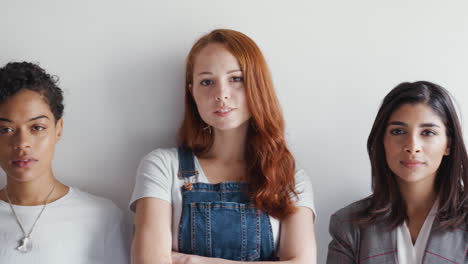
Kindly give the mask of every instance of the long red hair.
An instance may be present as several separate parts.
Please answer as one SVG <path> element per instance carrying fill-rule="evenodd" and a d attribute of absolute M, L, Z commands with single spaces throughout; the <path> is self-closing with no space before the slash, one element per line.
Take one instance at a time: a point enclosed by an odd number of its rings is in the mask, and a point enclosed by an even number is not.
<path fill-rule="evenodd" d="M 253 40 L 242 33 L 233 30 L 223 29 L 217 29 L 200 38 L 193 46 L 187 58 L 185 81 L 185 108 L 183 122 L 179 132 L 179 143 L 188 147 L 197 155 L 208 151 L 212 147 L 214 136 L 203 129 L 205 125 L 199 113 L 195 102 L 189 88 L 193 81 L 193 70 L 196 57 L 200 51 L 210 43 L 220 43 L 236 57 L 243 73 L 244 84 L 248 108 L 251 114 L 251 124 L 248 130 L 246 152 L 246 156 L 248 171 L 248 180 L 251 198 L 256 207 L 276 218 L 283 219 L 297 210 L 292 199 L 297 195 L 295 188 L 295 161 L 286 144 L 284 133 L 284 121 L 280 106 L 274 90 L 272 79 L 265 60 L 260 50 Z"/>

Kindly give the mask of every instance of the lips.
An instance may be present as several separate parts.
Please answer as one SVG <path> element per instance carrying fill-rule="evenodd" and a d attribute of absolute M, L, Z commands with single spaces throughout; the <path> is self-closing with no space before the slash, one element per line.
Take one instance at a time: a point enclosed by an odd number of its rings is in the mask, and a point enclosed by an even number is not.
<path fill-rule="evenodd" d="M 425 163 L 417 160 L 404 160 L 399 162 L 401 163 L 401 164 L 407 168 L 411 169 L 420 167 L 421 166 Z"/>
<path fill-rule="evenodd" d="M 38 160 L 35 159 L 31 157 L 23 157 L 16 159 L 12 161 L 12 163 L 15 167 L 22 168 L 28 168 L 30 167 L 38 161 Z"/>
<path fill-rule="evenodd" d="M 217 109 L 214 113 L 219 116 L 226 116 L 235 110 L 236 110 L 235 108 L 225 107 Z"/>

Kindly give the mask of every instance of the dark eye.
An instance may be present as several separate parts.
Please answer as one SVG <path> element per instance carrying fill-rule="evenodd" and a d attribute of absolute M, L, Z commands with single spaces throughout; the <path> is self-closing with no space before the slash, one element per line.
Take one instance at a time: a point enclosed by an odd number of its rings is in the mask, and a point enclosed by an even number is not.
<path fill-rule="evenodd" d="M 236 82 L 242 82 L 243 81 L 243 77 L 239 76 L 235 76 L 231 78 L 231 81 Z"/>
<path fill-rule="evenodd" d="M 35 131 L 40 131 L 45 130 L 45 127 L 37 125 L 36 125 L 31 128 Z"/>
<path fill-rule="evenodd" d="M 214 82 L 212 80 L 206 79 L 204 81 L 203 79 L 200 83 L 200 85 L 204 86 L 208 86 L 213 84 Z"/>
<path fill-rule="evenodd" d="M 14 132 L 13 131 L 13 129 L 9 127 L 4 127 L 0 128 L 0 134 L 5 134 Z"/>
<path fill-rule="evenodd" d="M 401 135 L 406 133 L 403 129 L 397 128 L 395 129 L 390 130 L 390 134 L 395 135 Z"/>
<path fill-rule="evenodd" d="M 436 135 L 436 132 L 432 130 L 424 130 L 422 133 L 422 135 L 427 136 L 432 136 Z"/>

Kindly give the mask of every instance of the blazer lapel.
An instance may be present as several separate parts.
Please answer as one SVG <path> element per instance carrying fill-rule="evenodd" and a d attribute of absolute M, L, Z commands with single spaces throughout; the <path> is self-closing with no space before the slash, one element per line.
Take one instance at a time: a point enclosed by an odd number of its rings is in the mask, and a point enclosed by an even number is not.
<path fill-rule="evenodd" d="M 389 231 L 381 225 L 373 225 L 363 230 L 362 235 L 362 242 L 360 246 L 361 249 L 359 261 L 360 264 L 378 264 L 376 263 L 395 264 L 396 262 L 396 248 L 396 231 L 394 230 Z"/>

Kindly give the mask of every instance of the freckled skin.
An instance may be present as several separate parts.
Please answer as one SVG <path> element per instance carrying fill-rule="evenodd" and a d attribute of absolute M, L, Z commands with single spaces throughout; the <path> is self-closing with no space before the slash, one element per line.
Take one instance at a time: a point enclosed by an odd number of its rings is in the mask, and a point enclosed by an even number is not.
<path fill-rule="evenodd" d="M 214 43 L 208 45 L 200 51 L 195 60 L 193 84 L 190 88 L 200 114 L 204 122 L 213 127 L 220 130 L 227 130 L 237 128 L 250 119 L 251 115 L 246 100 L 245 89 L 239 64 L 236 58 L 221 44 Z M 224 116 L 219 116 L 214 112 L 223 106 L 236 109 Z"/>

